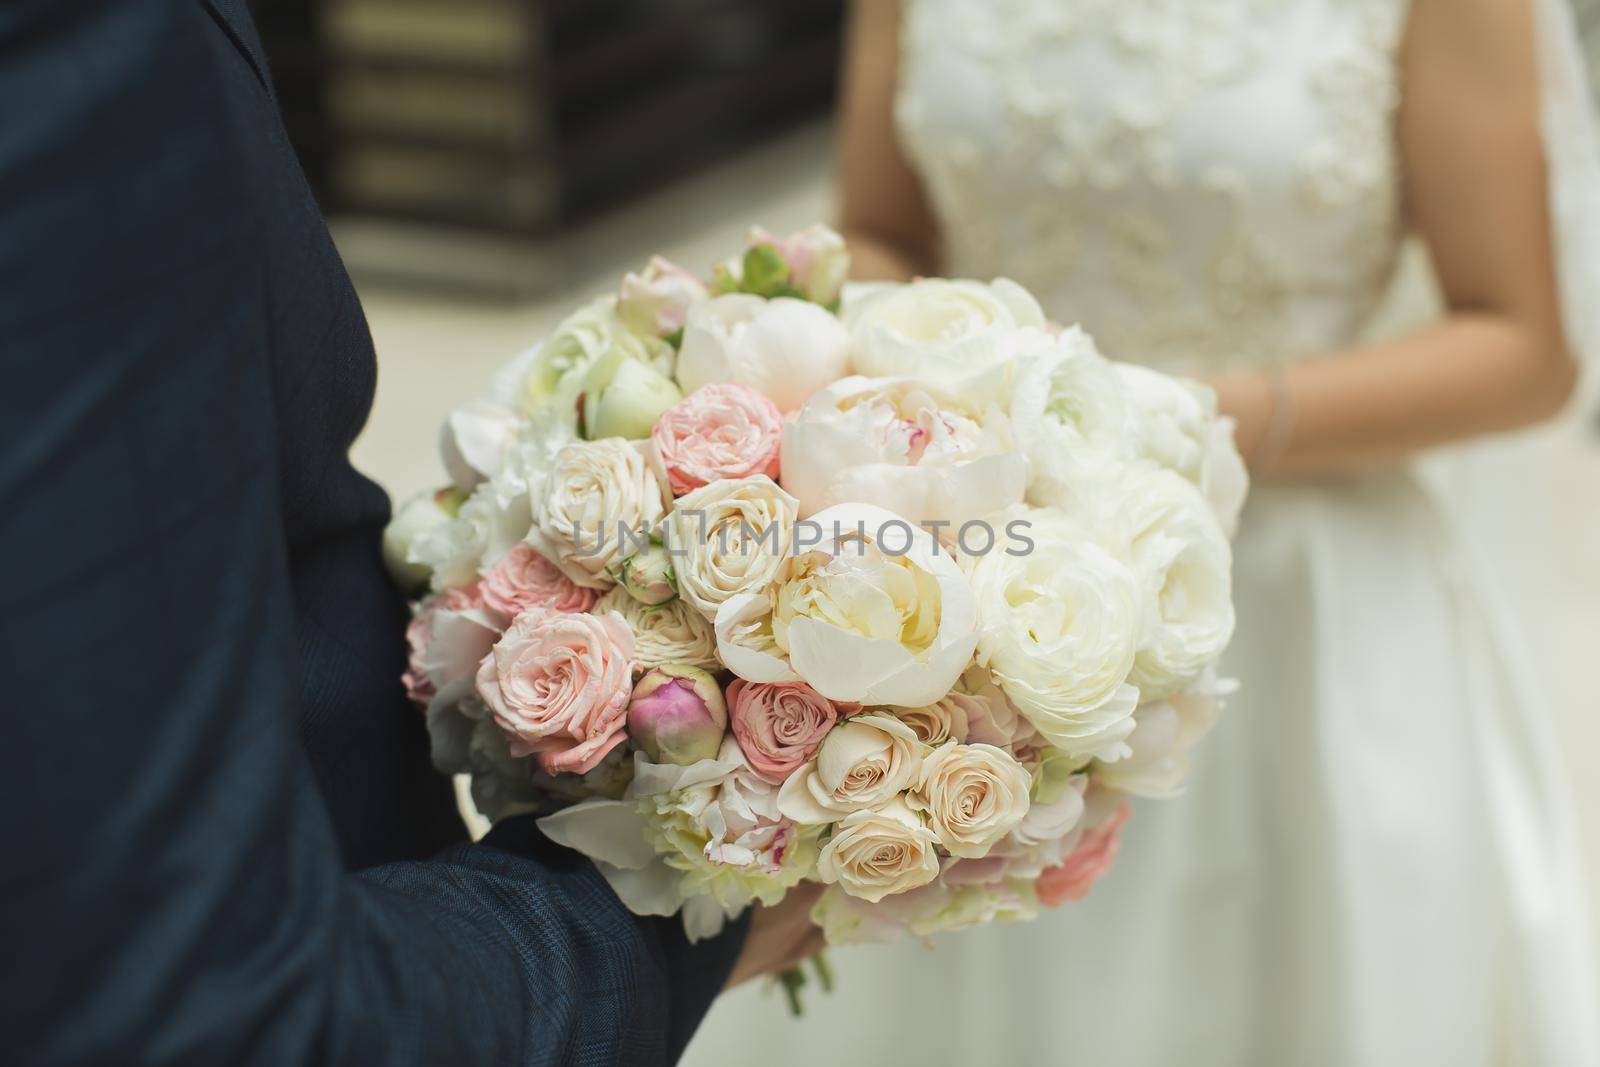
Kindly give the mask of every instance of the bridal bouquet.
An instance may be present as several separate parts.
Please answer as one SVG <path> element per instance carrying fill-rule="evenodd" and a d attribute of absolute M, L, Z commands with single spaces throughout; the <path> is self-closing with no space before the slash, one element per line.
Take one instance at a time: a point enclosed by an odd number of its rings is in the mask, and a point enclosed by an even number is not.
<path fill-rule="evenodd" d="M 1031 295 L 1015 283 L 934 279 L 847 287 L 848 252 L 840 236 L 818 226 L 782 239 L 754 230 L 746 250 L 704 279 L 659 258 L 574 314 L 501 373 L 486 397 L 448 415 L 441 442 L 451 486 L 405 505 L 384 536 L 391 569 L 419 599 L 409 629 L 408 694 L 424 710 L 438 768 L 471 777 L 471 798 L 488 819 L 533 811 L 546 835 L 591 857 L 627 906 L 641 914 L 680 914 L 691 937 L 708 936 L 753 902 L 774 903 L 802 880 L 828 886 L 813 914 L 832 943 L 888 939 L 1033 916 L 1039 907 L 1081 898 L 1113 862 L 1131 796 L 1170 797 L 1182 786 L 1190 750 L 1212 725 L 1228 687 L 1213 670 L 1232 632 L 1230 532 L 1246 491 L 1243 467 L 1207 388 L 1102 357 L 1082 330 L 1052 328 Z"/>

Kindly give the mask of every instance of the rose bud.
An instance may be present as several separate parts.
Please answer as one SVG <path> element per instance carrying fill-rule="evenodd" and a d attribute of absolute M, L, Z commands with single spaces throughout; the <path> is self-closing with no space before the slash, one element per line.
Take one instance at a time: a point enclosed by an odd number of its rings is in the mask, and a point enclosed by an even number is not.
<path fill-rule="evenodd" d="M 634 688 L 627 716 L 628 734 L 635 744 L 652 762 L 688 765 L 704 759 L 714 759 L 719 753 L 727 726 L 727 712 L 724 698 L 714 678 L 704 670 L 685 666 L 661 666 L 648 671 Z"/>
<path fill-rule="evenodd" d="M 653 256 L 641 273 L 629 273 L 624 278 L 616 305 L 616 314 L 630 330 L 643 335 L 669 337 L 684 327 L 689 305 L 709 298 L 710 294 L 705 284 L 689 270 L 659 256 Z"/>
<path fill-rule="evenodd" d="M 398 509 L 384 530 L 381 543 L 383 559 L 395 584 L 409 595 L 414 595 L 426 586 L 431 576 L 431 570 L 427 565 L 410 560 L 410 547 L 422 533 L 456 517 L 465 494 L 452 486 L 432 492 L 423 492 L 414 496 Z"/>
<path fill-rule="evenodd" d="M 587 374 L 584 383 L 583 409 L 585 436 L 591 440 L 613 437 L 635 440 L 649 437 L 656 420 L 666 411 L 682 399 L 682 393 L 670 378 L 643 362 L 632 359 L 615 349 L 598 360 Z"/>
<path fill-rule="evenodd" d="M 677 595 L 673 566 L 662 544 L 652 541 L 648 547 L 623 560 L 616 568 L 616 580 L 630 596 L 644 605 L 653 606 L 667 602 Z"/>

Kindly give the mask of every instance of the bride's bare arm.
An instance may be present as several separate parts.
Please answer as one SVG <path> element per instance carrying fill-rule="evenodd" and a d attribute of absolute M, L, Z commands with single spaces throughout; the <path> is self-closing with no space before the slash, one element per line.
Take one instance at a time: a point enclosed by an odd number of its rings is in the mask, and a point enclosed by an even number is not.
<path fill-rule="evenodd" d="M 848 22 L 839 111 L 840 228 L 852 248 L 852 276 L 862 278 L 901 280 L 938 271 L 938 233 L 919 179 L 904 156 L 893 122 L 893 104 L 897 74 L 899 5 L 895 0 L 854 0 Z"/>
<path fill-rule="evenodd" d="M 1531 0 L 1416 0 L 1401 55 L 1403 92 L 1398 129 L 1411 215 L 1429 250 L 1449 312 L 1440 322 L 1407 336 L 1295 365 L 1277 383 L 1258 375 L 1215 380 L 1223 408 L 1239 419 L 1241 448 L 1267 475 L 1355 469 L 1427 446 L 1527 425 L 1557 413 L 1571 393 L 1577 371 L 1562 338 L 1551 247 L 1544 160 L 1538 121 L 1538 76 Z M 1292 408 L 1292 425 L 1284 419 L 1284 404 Z"/>

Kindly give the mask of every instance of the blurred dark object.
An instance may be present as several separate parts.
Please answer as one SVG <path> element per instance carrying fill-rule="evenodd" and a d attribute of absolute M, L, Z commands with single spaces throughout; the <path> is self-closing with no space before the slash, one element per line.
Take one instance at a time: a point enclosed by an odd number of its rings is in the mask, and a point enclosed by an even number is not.
<path fill-rule="evenodd" d="M 552 242 L 568 226 L 791 128 L 832 106 L 843 0 L 261 0 L 256 9 L 293 140 L 354 268 L 518 292 L 535 291 L 561 280 Z"/>

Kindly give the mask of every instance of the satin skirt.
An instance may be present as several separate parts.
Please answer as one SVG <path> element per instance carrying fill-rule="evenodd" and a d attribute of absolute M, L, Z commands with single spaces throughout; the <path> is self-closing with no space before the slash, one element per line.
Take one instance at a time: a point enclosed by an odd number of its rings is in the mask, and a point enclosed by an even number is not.
<path fill-rule="evenodd" d="M 931 949 L 915 943 L 835 950 L 836 992 L 809 997 L 806 1018 L 793 1022 L 777 993 L 751 986 L 722 998 L 683 1061 L 691 1065 L 1038 1064 L 1219 1067 L 1582 1067 L 1600 1063 L 1587 912 L 1573 818 L 1533 671 L 1495 597 L 1492 563 L 1471 557 L 1417 477 L 1399 468 L 1382 474 L 1256 489 L 1235 546 L 1238 629 L 1224 666 L 1243 685 L 1195 761 L 1188 792 L 1176 801 L 1137 801 L 1116 866 L 1085 901 L 1047 912 L 1036 922 L 946 934 Z"/>

